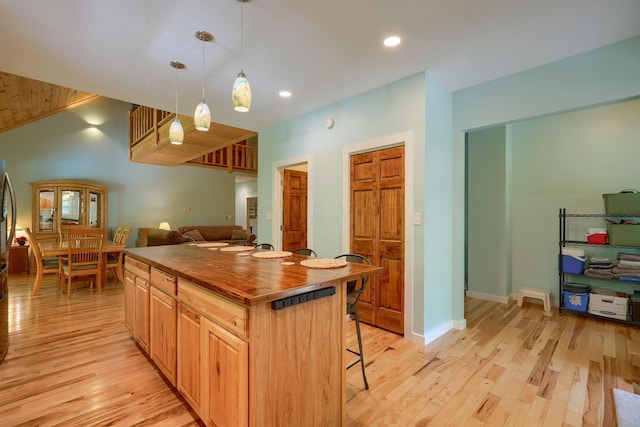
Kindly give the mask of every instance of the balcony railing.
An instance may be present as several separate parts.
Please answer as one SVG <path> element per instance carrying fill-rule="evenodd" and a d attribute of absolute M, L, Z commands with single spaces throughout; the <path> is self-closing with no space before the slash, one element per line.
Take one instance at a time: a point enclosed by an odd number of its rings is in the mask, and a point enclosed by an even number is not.
<path fill-rule="evenodd" d="M 246 140 L 238 143 L 231 145 L 209 153 L 199 158 L 190 160 L 187 164 L 196 166 L 209 167 L 221 169 L 225 169 L 229 172 L 240 172 L 257 173 L 258 160 L 257 157 L 257 148 L 246 145 Z"/>
<path fill-rule="evenodd" d="M 257 148 L 248 145 L 246 140 L 210 152 L 200 157 L 189 160 L 185 164 L 194 166 L 214 168 L 227 170 L 229 172 L 241 172 L 257 174 Z M 138 106 L 130 112 L 130 152 L 133 152 L 134 147 L 150 136 L 154 134 L 158 135 L 158 129 L 174 118 L 176 114 L 165 111 L 143 106 Z"/>

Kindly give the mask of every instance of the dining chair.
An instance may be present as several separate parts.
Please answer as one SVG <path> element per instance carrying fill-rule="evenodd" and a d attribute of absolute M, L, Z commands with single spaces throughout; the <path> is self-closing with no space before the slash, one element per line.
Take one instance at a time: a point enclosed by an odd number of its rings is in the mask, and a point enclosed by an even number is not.
<path fill-rule="evenodd" d="M 116 276 L 120 283 L 124 284 L 123 262 L 124 256 L 124 251 L 120 251 L 116 253 L 111 253 L 107 254 L 107 274 L 111 269 L 115 270 Z M 127 240 L 131 231 L 131 227 L 125 226 L 119 226 L 116 230 L 113 240 L 114 243 L 119 244 L 126 246 Z"/>
<path fill-rule="evenodd" d="M 264 243 L 256 245 L 256 249 L 273 250 L 274 250 L 274 248 L 272 244 L 268 243 Z"/>
<path fill-rule="evenodd" d="M 360 323 L 357 304 L 361 296 L 364 292 L 369 278 L 365 277 L 347 282 L 347 303 L 346 314 L 354 317 L 359 350 L 357 351 L 347 348 L 347 351 L 359 357 L 356 361 L 347 366 L 347 370 L 360 362 L 365 388 L 370 389 L 366 378 L 365 369 L 362 340 L 360 328 Z M 349 262 L 364 264 L 363 263 L 371 265 L 369 259 L 362 255 L 358 254 L 343 254 L 335 257 L 335 259 L 343 259 Z"/>
<path fill-rule="evenodd" d="M 297 248 L 290 251 L 295 254 L 300 254 L 310 256 L 317 257 L 317 255 L 314 250 L 313 250 L 309 248 Z"/>
<path fill-rule="evenodd" d="M 43 258 L 39 245 L 35 237 L 27 226 L 25 229 L 36 264 L 36 279 L 34 285 L 38 287 L 41 282 L 42 282 L 44 274 L 59 274 L 59 262 L 57 257 L 51 258 Z"/>
<path fill-rule="evenodd" d="M 66 259 L 60 259 L 59 265 L 61 281 L 61 289 L 66 282 L 68 296 L 70 296 L 72 281 L 91 281 L 91 283 L 101 283 L 102 275 L 102 268 L 101 255 L 104 238 L 104 229 L 79 228 L 75 228 L 68 231 L 67 245 L 68 251 Z"/>

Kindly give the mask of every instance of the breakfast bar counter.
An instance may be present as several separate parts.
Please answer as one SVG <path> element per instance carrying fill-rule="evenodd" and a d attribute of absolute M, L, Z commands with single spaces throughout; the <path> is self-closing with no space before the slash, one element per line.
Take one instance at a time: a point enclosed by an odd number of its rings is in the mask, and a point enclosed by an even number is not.
<path fill-rule="evenodd" d="M 205 424 L 219 426 L 344 425 L 346 398 L 346 296 L 345 283 L 382 272 L 381 267 L 350 263 L 332 268 L 311 268 L 301 265 L 318 262 L 314 267 L 331 266 L 332 260 L 322 260 L 275 251 L 259 252 L 251 248 L 227 249 L 181 244 L 127 249 L 125 263 L 125 321 L 140 346 L 198 414 Z"/>

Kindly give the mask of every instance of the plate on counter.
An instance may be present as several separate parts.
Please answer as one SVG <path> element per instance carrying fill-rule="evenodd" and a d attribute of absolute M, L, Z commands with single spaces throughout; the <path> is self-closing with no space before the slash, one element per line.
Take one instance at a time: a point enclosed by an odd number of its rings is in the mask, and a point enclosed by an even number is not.
<path fill-rule="evenodd" d="M 292 252 L 286 251 L 263 251 L 259 252 L 256 252 L 251 255 L 256 258 L 266 259 L 283 258 L 288 257 L 293 255 Z"/>
<path fill-rule="evenodd" d="M 222 252 L 236 252 L 253 251 L 255 248 L 251 246 L 228 246 L 224 247 L 221 247 L 220 250 Z"/>
<path fill-rule="evenodd" d="M 209 248 L 214 247 L 223 247 L 228 246 L 228 243 L 220 242 L 208 242 L 204 243 L 195 243 L 196 246 L 201 247 Z"/>
<path fill-rule="evenodd" d="M 314 258 L 301 261 L 300 264 L 301 265 L 308 268 L 323 269 L 339 268 L 347 266 L 347 261 L 342 259 L 324 258 Z"/>

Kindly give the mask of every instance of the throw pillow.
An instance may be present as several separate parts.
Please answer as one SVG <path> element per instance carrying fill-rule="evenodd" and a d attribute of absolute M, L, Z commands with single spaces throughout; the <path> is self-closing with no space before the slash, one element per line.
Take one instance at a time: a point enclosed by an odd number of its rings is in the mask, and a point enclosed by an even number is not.
<path fill-rule="evenodd" d="M 190 238 L 193 241 L 205 241 L 204 237 L 202 235 L 197 229 L 194 229 L 187 232 L 183 233 L 183 236 Z"/>
<path fill-rule="evenodd" d="M 247 236 L 245 230 L 233 230 L 231 236 L 231 240 L 246 240 Z"/>

